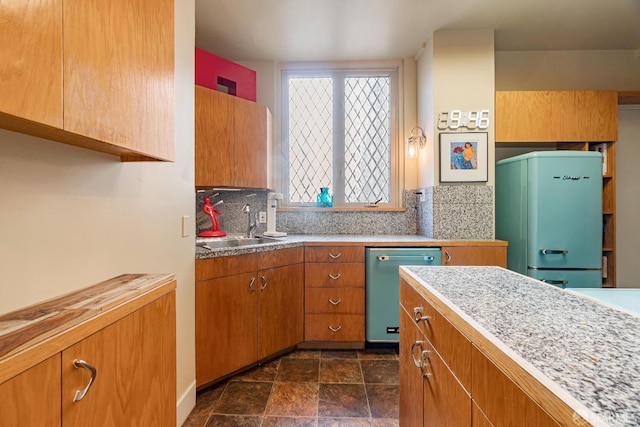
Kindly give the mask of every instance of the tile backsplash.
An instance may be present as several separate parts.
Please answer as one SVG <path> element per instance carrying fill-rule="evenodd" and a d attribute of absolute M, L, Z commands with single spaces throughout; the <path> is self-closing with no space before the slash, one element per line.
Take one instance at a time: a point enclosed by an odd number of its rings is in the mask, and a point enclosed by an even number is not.
<path fill-rule="evenodd" d="M 405 190 L 402 204 L 407 210 L 400 212 L 370 211 L 357 212 L 315 211 L 278 211 L 277 216 L 276 229 L 291 234 L 343 234 L 396 235 L 417 234 L 436 239 L 493 239 L 493 187 L 473 185 L 457 185 L 432 187 L 416 190 Z M 229 234 L 245 234 L 247 227 L 248 215 L 242 212 L 243 205 L 249 204 L 252 214 L 267 210 L 267 190 L 228 190 L 216 189 L 197 193 L 196 201 L 196 224 L 197 232 L 211 228 L 211 219 L 202 211 L 203 197 L 210 197 L 212 205 L 221 199 L 224 202 L 215 207 L 223 213 L 218 217 L 221 230 Z M 263 234 L 266 230 L 266 223 L 259 224 L 255 234 Z"/>

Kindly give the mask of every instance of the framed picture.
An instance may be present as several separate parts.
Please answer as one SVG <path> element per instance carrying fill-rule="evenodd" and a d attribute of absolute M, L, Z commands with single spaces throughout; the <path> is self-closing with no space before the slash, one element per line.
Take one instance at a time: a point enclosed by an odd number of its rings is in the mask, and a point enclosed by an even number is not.
<path fill-rule="evenodd" d="M 488 145 L 486 132 L 475 132 L 471 133 L 439 133 L 440 147 L 440 182 L 486 182 L 488 179 Z"/>

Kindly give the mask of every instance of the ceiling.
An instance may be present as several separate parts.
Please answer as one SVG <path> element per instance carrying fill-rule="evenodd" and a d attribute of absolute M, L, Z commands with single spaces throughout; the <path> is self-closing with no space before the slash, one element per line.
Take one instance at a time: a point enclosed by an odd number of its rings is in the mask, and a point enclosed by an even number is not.
<path fill-rule="evenodd" d="M 196 45 L 215 54 L 237 61 L 261 60 L 284 61 L 354 60 L 395 59 L 414 56 L 435 30 L 451 30 L 494 29 L 496 51 L 548 50 L 640 50 L 640 0 L 195 0 L 196 20 Z"/>

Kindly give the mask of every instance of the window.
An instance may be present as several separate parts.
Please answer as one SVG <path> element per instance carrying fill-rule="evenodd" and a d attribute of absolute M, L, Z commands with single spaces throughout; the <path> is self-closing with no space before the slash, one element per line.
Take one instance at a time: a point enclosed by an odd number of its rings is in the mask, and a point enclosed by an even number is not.
<path fill-rule="evenodd" d="M 397 70 L 388 69 L 356 69 L 284 70 L 282 83 L 283 103 L 282 154 L 283 190 L 287 206 L 314 206 L 320 187 L 328 187 L 334 198 L 334 207 L 356 207 L 378 201 L 380 205 L 397 205 L 397 149 L 396 138 Z"/>

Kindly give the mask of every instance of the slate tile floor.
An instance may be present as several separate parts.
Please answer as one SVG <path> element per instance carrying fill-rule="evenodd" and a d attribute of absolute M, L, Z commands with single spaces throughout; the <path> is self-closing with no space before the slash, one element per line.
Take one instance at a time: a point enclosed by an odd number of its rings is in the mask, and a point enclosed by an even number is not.
<path fill-rule="evenodd" d="M 379 427 L 398 426 L 399 367 L 397 349 L 366 349 L 362 350 L 298 350 L 198 393 L 196 406 L 182 427 L 224 426 L 279 427 L 297 426 L 320 427 Z"/>

